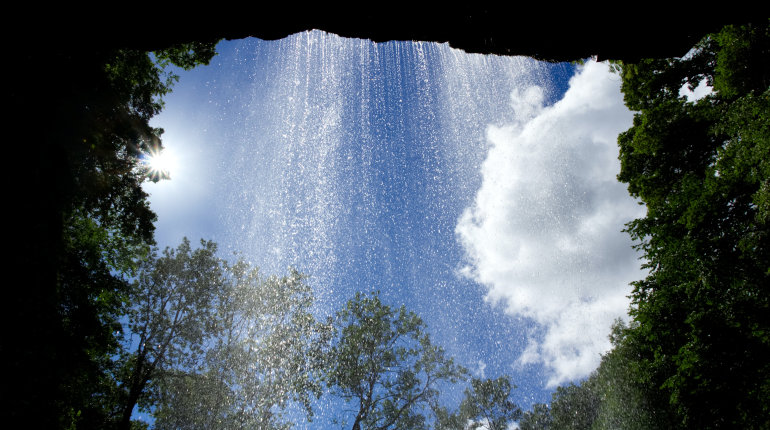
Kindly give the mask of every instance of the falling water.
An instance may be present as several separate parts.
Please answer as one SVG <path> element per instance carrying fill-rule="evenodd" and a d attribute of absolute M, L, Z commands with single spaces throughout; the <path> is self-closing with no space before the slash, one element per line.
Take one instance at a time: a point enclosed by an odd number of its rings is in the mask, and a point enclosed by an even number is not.
<path fill-rule="evenodd" d="M 453 271 L 456 267 L 431 267 L 433 263 L 446 264 L 446 252 L 454 252 L 454 227 L 462 209 L 468 205 L 479 184 L 479 168 L 486 155 L 486 126 L 511 122 L 510 95 L 513 89 L 550 83 L 548 69 L 529 59 L 471 55 L 433 43 L 377 43 L 347 39 L 319 32 L 300 33 L 275 43 L 244 41 L 233 50 L 234 61 L 246 64 L 243 79 L 249 81 L 231 103 L 244 109 L 218 150 L 228 156 L 220 161 L 238 178 L 217 194 L 221 221 L 232 234 L 228 244 L 277 271 L 293 265 L 312 276 L 320 300 L 336 304 L 355 290 L 378 289 L 411 302 L 438 287 L 427 280 L 448 278 L 425 275 L 442 271 Z"/>
<path fill-rule="evenodd" d="M 168 114 L 163 117 L 166 146 L 172 148 L 178 139 L 192 154 L 185 162 L 189 173 L 179 172 L 179 193 L 198 202 L 187 207 L 168 196 L 168 209 L 154 206 L 159 214 L 159 243 L 173 245 L 183 234 L 215 239 L 223 247 L 237 251 L 268 273 L 284 273 L 290 265 L 309 275 L 321 314 L 331 314 L 357 291 L 379 290 L 385 300 L 394 305 L 405 304 L 425 319 L 435 341 L 476 373 L 512 373 L 512 365 L 527 346 L 526 333 L 533 323 L 512 317 L 484 302 L 485 288 L 458 274 L 464 263 L 464 252 L 455 235 L 456 224 L 482 184 L 481 167 L 489 151 L 488 128 L 516 122 L 512 94 L 521 94 L 534 85 L 544 89 L 546 106 L 563 97 L 566 80 L 576 69 L 570 64 L 543 64 L 527 58 L 470 55 L 443 44 L 412 42 L 375 43 L 313 31 L 297 34 L 276 42 L 249 39 L 220 44 L 213 65 L 184 75 L 182 83 L 191 87 L 190 93 L 176 91 L 168 100 Z M 547 401 L 543 376 L 537 372 L 517 379 L 519 403 L 526 408 L 533 401 Z M 176 105 L 187 107 L 184 118 L 172 116 Z M 193 215 L 195 205 L 203 206 L 206 215 Z M 159 188 L 155 199 L 164 199 Z"/>

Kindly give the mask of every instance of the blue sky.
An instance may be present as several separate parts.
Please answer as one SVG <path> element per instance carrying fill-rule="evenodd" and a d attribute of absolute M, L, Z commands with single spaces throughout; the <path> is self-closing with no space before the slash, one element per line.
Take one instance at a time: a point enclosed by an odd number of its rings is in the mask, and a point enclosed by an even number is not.
<path fill-rule="evenodd" d="M 184 72 L 153 125 L 165 128 L 164 147 L 176 161 L 169 180 L 145 186 L 158 217 L 156 237 L 160 246 L 176 246 L 183 236 L 216 240 L 224 257 L 236 251 L 267 273 L 283 274 L 290 265 L 309 275 L 317 298 L 319 314 L 332 314 L 357 291 L 379 290 L 387 304 L 405 305 L 425 319 L 434 341 L 477 375 L 492 377 L 509 373 L 518 387 L 514 398 L 522 407 L 549 400 L 554 386 L 586 377 L 609 346 L 607 338 L 612 320 L 626 314 L 630 281 L 642 278 L 638 257 L 622 229 L 624 223 L 644 213 L 615 179 L 618 169 L 616 135 L 631 126 L 631 114 L 622 104 L 619 79 L 602 64 L 547 64 L 524 58 L 469 55 L 439 44 L 403 42 L 379 44 L 310 31 L 272 42 L 251 39 L 221 43 L 211 65 Z"/>

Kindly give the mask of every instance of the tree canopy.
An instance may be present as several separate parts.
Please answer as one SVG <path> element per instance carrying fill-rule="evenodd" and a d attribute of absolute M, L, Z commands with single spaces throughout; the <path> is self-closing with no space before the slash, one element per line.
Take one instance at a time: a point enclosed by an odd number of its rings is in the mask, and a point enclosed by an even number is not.
<path fill-rule="evenodd" d="M 328 333 L 326 326 L 317 324 L 309 311 L 313 301 L 312 289 L 304 283 L 305 277 L 293 270 L 286 276 L 262 277 L 257 269 L 241 259 L 231 263 L 218 257 L 216 243 L 202 240 L 196 250 L 186 238 L 176 249 L 166 248 L 161 254 L 156 250 L 142 261 L 126 295 L 126 314 L 123 321 L 123 335 L 120 353 L 110 358 L 114 388 L 103 399 L 104 416 L 101 422 L 80 420 L 75 424 L 106 428 L 133 428 L 142 423 L 132 419 L 135 409 L 154 415 L 154 428 L 192 429 L 196 428 L 286 428 L 291 425 L 283 419 L 282 412 L 288 405 L 295 404 L 305 409 L 308 418 L 312 418 L 311 400 L 321 395 L 320 376 L 323 346 Z"/>
<path fill-rule="evenodd" d="M 175 279 L 186 284 L 178 287 L 185 296 L 183 300 L 173 299 L 188 308 L 186 321 L 182 321 L 177 306 L 144 313 L 143 299 L 137 316 L 143 327 L 148 323 L 147 315 L 173 315 L 177 322 L 166 318 L 164 324 L 154 324 L 169 334 L 178 325 L 176 348 L 167 350 L 164 368 L 157 375 L 154 388 L 155 426 L 160 429 L 233 428 L 284 428 L 290 426 L 282 418 L 281 411 L 292 401 L 305 408 L 308 418 L 312 417 L 311 399 L 320 395 L 318 376 L 324 328 L 316 323 L 310 312 L 314 296 L 304 276 L 293 270 L 286 276 L 262 277 L 257 269 L 240 259 L 234 265 L 222 260 L 211 260 L 216 269 L 200 272 L 216 276 L 216 283 L 212 284 L 199 275 L 191 276 L 177 264 L 172 265 Z M 176 254 L 193 270 L 199 271 L 203 268 L 189 257 L 201 252 L 210 253 L 211 243 L 202 243 L 206 247 L 189 254 L 189 243 L 183 242 Z M 142 296 L 153 292 L 153 280 L 137 284 Z M 159 264 L 155 263 L 147 274 L 156 279 Z M 165 297 L 174 290 L 166 288 Z M 167 259 L 168 253 L 158 261 Z"/>
<path fill-rule="evenodd" d="M 333 394 L 339 396 L 351 405 L 350 416 L 341 416 L 340 421 L 354 430 L 365 429 L 400 429 L 425 428 L 430 406 L 438 394 L 437 385 L 442 382 L 455 382 L 467 372 L 444 353 L 443 349 L 431 343 L 424 324 L 418 316 L 402 307 L 394 310 L 381 302 L 378 294 L 366 295 L 357 293 L 338 314 L 333 324 L 334 332 L 332 345 L 328 355 L 325 379 Z"/>
<path fill-rule="evenodd" d="M 120 401 L 121 411 L 120 428 L 129 429 L 134 408 L 138 404 L 143 406 L 150 405 L 148 384 L 155 384 L 174 370 L 195 369 L 203 357 L 205 343 L 215 336 L 216 312 L 218 305 L 229 293 L 222 262 L 216 256 L 216 245 L 212 242 L 201 242 L 201 248 L 193 250 L 186 238 L 175 250 L 167 248 L 161 256 L 153 255 L 142 263 L 136 280 L 131 286 L 128 296 L 128 320 L 126 348 L 121 359 L 120 385 L 122 393 Z"/>
<path fill-rule="evenodd" d="M 435 428 L 447 430 L 473 430 L 477 429 L 496 430 L 504 430 L 521 418 L 522 412 L 518 406 L 511 400 L 512 391 L 515 387 L 512 383 L 509 376 L 505 375 L 494 379 L 471 378 L 470 387 L 466 388 L 463 399 L 456 413 L 449 413 L 445 407 L 437 405 L 433 408 L 436 416 Z"/>
<path fill-rule="evenodd" d="M 769 196 L 770 182 L 770 29 L 767 21 L 752 25 L 728 26 L 717 34 L 709 35 L 686 56 L 679 59 L 648 60 L 622 67 L 622 88 L 627 106 L 637 112 L 632 127 L 619 136 L 621 171 L 617 178 L 628 184 L 629 192 L 647 206 L 647 215 L 628 224 L 627 229 L 644 253 L 649 276 L 634 284 L 631 313 L 635 322 L 628 335 L 641 354 L 639 378 L 664 392 L 665 402 L 685 428 L 767 428 L 770 424 L 770 296 Z M 712 87 L 711 93 L 693 102 L 680 94 L 681 87 L 694 88 L 703 82 Z"/>
<path fill-rule="evenodd" d="M 168 66 L 188 67 L 209 62 L 214 52 L 214 42 L 179 45 L 154 53 L 117 49 L 99 49 L 51 44 L 12 51 L 14 60 L 14 84 L 9 86 L 10 103 L 17 113 L 11 158 L 24 165 L 17 168 L 24 186 L 14 187 L 10 200 L 17 202 L 19 224 L 12 232 L 12 241 L 20 246 L 15 255 L 16 269 L 25 274 L 24 287 L 12 289 L 6 316 L 10 322 L 26 322 L 12 333 L 2 349 L 13 363 L 9 385 L 19 388 L 7 405 L 12 419 L 36 416 L 41 427 L 51 428 L 68 427 L 77 423 L 94 427 L 105 419 L 103 402 L 115 388 L 110 357 L 118 352 L 117 321 L 123 311 L 123 297 L 136 264 L 148 251 L 153 241 L 154 218 L 141 185 L 147 178 L 139 163 L 141 154 L 160 147 L 160 130 L 149 126 L 149 119 L 163 107 L 161 97 L 169 91 L 174 80 Z"/>

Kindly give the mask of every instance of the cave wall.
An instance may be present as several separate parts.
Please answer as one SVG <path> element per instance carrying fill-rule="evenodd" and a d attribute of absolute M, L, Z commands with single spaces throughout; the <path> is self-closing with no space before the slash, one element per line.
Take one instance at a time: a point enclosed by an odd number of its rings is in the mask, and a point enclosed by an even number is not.
<path fill-rule="evenodd" d="M 134 7 L 116 11 L 68 7 L 59 11 L 49 11 L 48 18 L 33 19 L 23 28 L 21 41 L 56 40 L 59 46 L 75 45 L 96 49 L 118 46 L 151 50 L 190 40 L 238 39 L 252 36 L 268 40 L 280 39 L 296 32 L 317 29 L 347 37 L 364 38 L 379 42 L 394 40 L 415 40 L 443 42 L 468 52 L 504 55 L 525 55 L 548 61 L 571 61 L 596 56 L 600 59 L 614 59 L 629 62 L 648 57 L 671 57 L 684 55 L 704 34 L 718 30 L 722 25 L 768 18 L 756 7 L 735 7 L 736 11 L 724 10 L 715 13 L 705 9 L 695 12 L 686 8 L 654 8 L 648 3 L 626 3 L 609 7 L 574 6 L 567 8 L 549 3 L 527 3 L 524 7 L 519 3 L 493 7 L 483 6 L 428 7 L 387 3 L 370 3 L 366 6 L 344 7 L 299 6 L 286 3 L 245 8 L 223 4 L 199 10 L 153 6 L 149 8 Z"/>

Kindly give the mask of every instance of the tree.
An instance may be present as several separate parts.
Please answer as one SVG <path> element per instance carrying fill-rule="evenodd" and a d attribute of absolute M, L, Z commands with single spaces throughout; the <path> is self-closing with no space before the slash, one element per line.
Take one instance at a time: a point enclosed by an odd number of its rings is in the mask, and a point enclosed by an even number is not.
<path fill-rule="evenodd" d="M 100 428 L 100 412 L 115 386 L 110 357 L 118 352 L 114 327 L 123 310 L 121 298 L 135 264 L 153 242 L 153 215 L 140 184 L 147 178 L 139 166 L 140 154 L 160 147 L 160 130 L 149 127 L 149 119 L 162 108 L 160 97 L 169 91 L 174 79 L 166 67 L 173 64 L 185 67 L 207 63 L 213 55 L 215 42 L 186 44 L 156 51 L 154 59 L 149 52 L 55 43 L 24 46 L 11 54 L 15 61 L 14 85 L 9 86 L 10 103 L 14 106 L 15 143 L 9 159 L 19 160 L 20 167 L 16 167 L 20 184 L 13 189 L 9 200 L 16 202 L 18 224 L 11 232 L 13 242 L 19 244 L 13 266 L 26 274 L 24 288 L 13 289 L 8 304 L 7 322 L 26 321 L 4 342 L 3 353 L 12 360 L 9 384 L 17 389 L 7 405 L 11 420 L 35 416 L 42 428 L 67 428 L 78 424 Z"/>
<path fill-rule="evenodd" d="M 613 326 L 610 338 L 613 349 L 603 356 L 598 369 L 589 378 L 600 403 L 592 428 L 598 430 L 626 429 L 631 430 L 635 429 L 642 430 L 653 428 L 674 428 L 678 425 L 669 413 L 666 404 L 658 405 L 654 402 L 659 401 L 656 389 L 641 381 L 636 363 L 639 356 L 639 346 L 626 336 L 629 330 L 619 319 Z"/>
<path fill-rule="evenodd" d="M 426 412 L 438 394 L 437 385 L 442 382 L 455 382 L 465 374 L 465 370 L 454 363 L 452 359 L 446 356 L 443 349 L 431 343 L 424 324 L 416 314 L 406 311 L 405 307 L 394 310 L 382 303 L 376 293 L 369 296 L 357 293 L 338 314 L 333 323 L 334 331 L 332 345 L 327 356 L 326 382 L 332 392 L 353 406 L 352 429 L 406 429 L 426 427 Z"/>
<path fill-rule="evenodd" d="M 685 428 L 770 428 L 770 316 L 770 234 L 770 51 L 770 27 L 766 21 L 755 24 L 725 27 L 720 33 L 709 35 L 683 59 L 647 60 L 622 68 L 624 98 L 628 107 L 637 112 L 632 127 L 619 136 L 621 171 L 618 178 L 628 184 L 629 193 L 647 206 L 647 215 L 628 224 L 626 229 L 644 253 L 649 276 L 634 284 L 631 313 L 636 324 L 627 332 L 628 340 L 638 347 L 639 357 L 635 362 L 641 380 L 662 395 L 662 402 Z M 678 95 L 683 86 L 694 88 L 703 81 L 712 86 L 714 92 L 694 102 Z"/>
<path fill-rule="evenodd" d="M 63 415 L 54 417 L 62 427 L 76 425 L 88 428 L 102 428 L 112 421 L 118 389 L 113 358 L 121 350 L 117 334 L 121 332 L 121 326 L 117 318 L 123 311 L 125 296 L 130 286 L 124 277 L 135 272 L 136 259 L 145 254 L 145 246 L 127 241 L 120 234 L 112 234 L 92 219 L 79 214 L 71 218 L 66 226 L 65 252 L 62 256 L 59 280 L 61 306 L 63 310 L 59 314 L 61 325 L 59 333 L 63 338 L 50 341 L 57 347 L 55 355 L 68 353 L 56 363 L 63 370 L 59 376 L 59 395 L 68 397 L 55 399 L 56 406 Z M 73 337 L 72 344 L 57 344 Z"/>
<path fill-rule="evenodd" d="M 444 408 L 436 408 L 436 428 L 443 429 L 472 430 L 476 429 L 499 430 L 505 430 L 521 417 L 522 413 L 519 407 L 509 399 L 514 386 L 507 375 L 494 379 L 471 378 L 470 387 L 465 390 L 464 397 L 460 405 L 458 413 L 448 414 Z"/>
<path fill-rule="evenodd" d="M 147 384 L 154 384 L 172 372 L 198 368 L 203 357 L 205 345 L 216 333 L 217 327 L 216 316 L 217 306 L 229 293 L 222 261 L 216 257 L 216 243 L 201 241 L 201 248 L 193 251 L 186 237 L 176 250 L 166 248 L 161 256 L 153 255 L 142 264 L 137 280 L 132 284 L 128 297 L 129 305 L 127 327 L 126 350 L 121 358 L 121 395 L 120 427 L 126 429 L 131 428 L 131 415 L 137 404 L 148 410 L 152 393 Z"/>
<path fill-rule="evenodd" d="M 322 361 L 321 346 L 327 331 L 316 323 L 309 311 L 313 301 L 312 289 L 303 282 L 305 277 L 294 270 L 287 276 L 262 278 L 257 270 L 242 259 L 233 264 L 216 257 L 217 245 L 210 241 L 201 241 L 201 247 L 193 250 L 185 238 L 175 250 L 167 249 L 159 256 L 155 253 L 143 263 L 128 296 L 129 308 L 124 353 L 121 358 L 121 391 L 120 428 L 131 428 L 131 415 L 136 405 L 156 416 L 156 428 L 190 429 L 195 428 L 284 428 L 289 425 L 282 420 L 281 412 L 291 400 L 305 407 L 308 417 L 312 416 L 311 398 L 320 396 L 320 385 L 316 374 Z"/>
<path fill-rule="evenodd" d="M 552 398 L 551 406 L 544 404 L 535 404 L 530 411 L 525 412 L 518 426 L 523 430 L 543 430 L 551 428 L 568 429 L 587 429 L 598 430 L 627 429 L 676 428 L 678 423 L 669 412 L 666 403 L 660 404 L 654 403 L 660 400 L 657 394 L 658 389 L 647 384 L 642 380 L 638 369 L 639 345 L 627 334 L 633 330 L 619 320 L 613 326 L 610 338 L 614 349 L 603 355 L 599 367 L 584 381 L 579 385 L 571 384 L 567 386 L 558 387 Z"/>
<path fill-rule="evenodd" d="M 588 430 L 597 428 L 597 418 L 603 401 L 597 381 L 597 371 L 579 385 L 572 383 L 566 386 L 557 387 L 556 391 L 552 394 L 552 399 L 550 405 L 544 404 L 534 404 L 531 411 L 524 413 L 518 428 L 529 430 L 564 429 L 577 430 Z"/>
<path fill-rule="evenodd" d="M 590 378 L 579 386 L 572 383 L 565 387 L 558 387 L 555 393 L 553 393 L 550 408 L 551 423 L 553 428 L 569 430 L 591 430 L 598 413 L 599 405 L 599 399 L 595 391 L 594 381 Z"/>
<path fill-rule="evenodd" d="M 531 410 L 524 413 L 518 427 L 522 430 L 548 430 L 553 428 L 552 419 L 550 413 L 550 409 L 547 404 L 538 403 L 533 405 Z"/>
<path fill-rule="evenodd" d="M 511 391 L 514 387 L 509 377 L 503 376 L 496 379 L 485 379 L 471 378 L 471 389 L 465 391 L 465 397 L 460 406 L 461 415 L 474 422 L 470 427 L 471 429 L 480 428 L 491 430 L 504 430 L 514 421 L 519 419 L 522 413 L 518 406 L 510 400 Z"/>
<path fill-rule="evenodd" d="M 312 291 L 304 282 L 305 277 L 295 271 L 284 277 L 271 276 L 263 279 L 257 270 L 241 260 L 226 269 L 229 291 L 219 302 L 216 314 L 216 334 L 206 347 L 202 365 L 193 369 L 178 369 L 164 376 L 159 383 L 155 427 L 161 429 L 175 429 L 286 428 L 290 425 L 282 419 L 281 411 L 291 400 L 303 406 L 309 418 L 312 417 L 311 399 L 320 396 L 320 386 L 316 375 L 320 371 L 322 338 L 328 332 L 316 323 L 309 311 L 313 301 Z"/>

